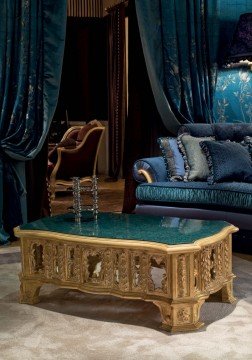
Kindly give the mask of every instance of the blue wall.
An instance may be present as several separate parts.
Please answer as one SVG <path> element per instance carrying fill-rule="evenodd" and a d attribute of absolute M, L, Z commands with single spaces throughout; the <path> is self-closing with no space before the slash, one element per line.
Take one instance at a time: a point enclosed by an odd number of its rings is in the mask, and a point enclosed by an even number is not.
<path fill-rule="evenodd" d="M 252 122 L 252 71 L 242 68 L 229 70 L 220 68 L 216 86 L 216 91 L 214 101 L 214 113 L 216 122 Z M 219 64 L 224 59 L 232 38 L 240 14 L 248 12 L 252 12 L 252 0 L 219 0 L 220 31 L 219 42 Z"/>

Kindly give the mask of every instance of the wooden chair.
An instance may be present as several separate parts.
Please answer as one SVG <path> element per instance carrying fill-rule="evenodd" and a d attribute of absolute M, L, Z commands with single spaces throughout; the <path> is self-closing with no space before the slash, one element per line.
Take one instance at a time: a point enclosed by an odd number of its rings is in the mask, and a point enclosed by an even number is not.
<path fill-rule="evenodd" d="M 88 182 L 92 182 L 92 177 L 96 175 L 97 162 L 99 149 L 105 128 L 99 121 L 95 120 L 83 126 L 74 126 L 68 129 L 64 135 L 59 145 L 49 153 L 49 169 L 48 174 L 50 186 L 51 200 L 55 199 L 56 186 L 61 185 L 67 188 L 71 188 L 73 184 L 72 179 L 74 177 L 79 177 L 81 186 Z M 65 147 L 62 145 L 70 143 L 70 146 Z"/>

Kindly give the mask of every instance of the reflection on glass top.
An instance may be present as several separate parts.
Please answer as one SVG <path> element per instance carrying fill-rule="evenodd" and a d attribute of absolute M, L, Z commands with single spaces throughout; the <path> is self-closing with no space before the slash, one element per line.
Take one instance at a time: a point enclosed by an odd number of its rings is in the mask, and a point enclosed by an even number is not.
<path fill-rule="evenodd" d="M 90 213 L 83 212 L 83 217 L 81 223 L 75 222 L 74 215 L 69 213 L 40 219 L 36 221 L 20 226 L 21 230 L 38 230 L 91 237 L 128 240 L 138 240 L 156 242 L 170 245 L 183 244 L 189 244 L 199 239 L 214 235 L 230 224 L 223 221 L 212 221 L 189 219 L 185 219 L 174 217 L 165 217 L 145 215 L 105 213 L 99 213 L 97 221 L 93 220 Z"/>

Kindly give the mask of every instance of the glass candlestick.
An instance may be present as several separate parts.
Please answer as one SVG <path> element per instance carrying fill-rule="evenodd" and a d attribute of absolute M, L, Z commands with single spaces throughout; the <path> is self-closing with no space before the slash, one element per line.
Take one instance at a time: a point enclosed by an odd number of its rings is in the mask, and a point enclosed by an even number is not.
<path fill-rule="evenodd" d="M 94 219 L 97 220 L 98 214 L 98 180 L 96 176 L 94 175 L 92 178 L 92 189 L 93 205 L 93 211 Z"/>
<path fill-rule="evenodd" d="M 80 178 L 78 177 L 73 177 L 73 209 L 75 216 L 75 220 L 76 222 L 80 222 L 81 218 L 81 212 L 82 208 L 81 203 L 81 195 Z"/>
<path fill-rule="evenodd" d="M 82 210 L 87 210 L 92 211 L 94 220 L 97 220 L 98 216 L 98 179 L 95 175 L 93 176 L 92 177 L 92 182 L 91 186 L 80 186 L 80 178 L 78 177 L 74 177 L 72 178 L 73 182 L 73 209 L 75 216 L 75 220 L 80 223 L 82 215 L 81 214 Z M 81 201 L 81 193 L 89 193 L 87 192 L 91 193 L 92 197 L 92 205 L 83 205 Z"/>

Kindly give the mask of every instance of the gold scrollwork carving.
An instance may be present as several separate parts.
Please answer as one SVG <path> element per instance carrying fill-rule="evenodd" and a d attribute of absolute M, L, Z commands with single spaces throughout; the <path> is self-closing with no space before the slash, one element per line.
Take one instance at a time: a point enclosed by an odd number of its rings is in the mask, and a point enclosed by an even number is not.
<path fill-rule="evenodd" d="M 210 285 L 211 281 L 211 272 L 210 274 L 211 266 L 211 262 L 210 258 L 211 254 L 211 250 L 210 247 L 205 247 L 201 253 L 201 258 L 200 262 L 201 268 L 201 273 L 202 285 L 203 289 L 207 289 Z"/>
<path fill-rule="evenodd" d="M 233 277 L 231 266 L 231 233 L 235 230 L 231 227 L 226 229 L 222 235 L 217 234 L 216 239 L 209 237 L 209 244 L 207 238 L 197 241 L 197 244 L 182 246 L 167 246 L 160 244 L 141 241 L 120 241 L 120 239 L 111 240 L 98 238 L 82 238 L 59 233 L 29 232 L 21 236 L 22 254 L 22 271 L 20 275 L 20 302 L 32 304 L 38 302 L 39 289 L 44 283 L 48 283 L 88 292 L 113 295 L 128 298 L 141 299 L 152 302 L 159 307 L 162 318 L 162 328 L 171 332 L 194 330 L 200 328 L 203 324 L 199 321 L 200 307 L 208 296 L 217 292 L 221 301 L 234 302 L 232 283 Z"/>
<path fill-rule="evenodd" d="M 80 281 L 81 271 L 81 251 L 79 246 L 77 245 L 78 246 L 73 246 L 67 247 L 67 257 L 66 261 L 67 265 L 67 279 L 70 280 L 79 282 Z"/>
<path fill-rule="evenodd" d="M 230 259 L 231 254 L 230 256 L 231 251 L 230 250 L 229 239 L 227 239 L 229 238 L 225 239 L 224 244 L 224 266 L 226 274 L 227 274 L 229 273 Z"/>
<path fill-rule="evenodd" d="M 49 242 L 45 243 L 44 250 L 44 256 L 45 272 L 45 276 L 49 279 L 51 279 L 53 276 L 53 259 L 52 248 L 52 244 L 48 241 Z"/>
<path fill-rule="evenodd" d="M 222 277 L 223 275 L 223 246 L 221 242 L 217 245 L 217 274 L 218 278 Z"/>
<path fill-rule="evenodd" d="M 151 279 L 151 273 L 150 275 L 151 269 L 148 253 L 143 252 L 141 256 L 140 263 L 140 282 L 141 290 L 144 291 L 148 291 L 149 287 L 149 285 L 151 282 L 150 277 Z"/>
<path fill-rule="evenodd" d="M 108 288 L 110 287 L 113 282 L 112 280 L 113 278 L 113 270 L 112 272 L 113 266 L 113 258 L 112 256 L 113 254 L 111 249 L 106 249 L 104 252 L 101 271 L 102 272 L 102 276 L 104 280 L 104 286 Z"/>
<path fill-rule="evenodd" d="M 177 312 L 177 318 L 178 322 L 180 322 L 185 323 L 190 321 L 190 312 L 189 310 L 184 308 L 180 308 Z"/>
<path fill-rule="evenodd" d="M 194 276 L 194 289 L 196 293 L 199 289 L 199 271 L 198 267 L 199 263 L 198 258 L 198 253 L 194 254 L 194 268 L 193 272 Z"/>
<path fill-rule="evenodd" d="M 119 259 L 119 287 L 121 290 L 125 292 L 129 290 L 129 271 L 128 273 L 129 267 L 129 255 L 127 250 L 125 250 L 121 252 Z"/>
<path fill-rule="evenodd" d="M 178 295 L 179 297 L 183 297 L 186 296 L 187 292 L 187 282 L 186 263 L 186 258 L 184 254 L 182 254 L 178 256 Z"/>
<path fill-rule="evenodd" d="M 141 253 L 139 252 L 132 252 L 131 255 L 131 262 L 132 280 L 132 287 L 133 291 L 141 290 L 140 289 L 140 261 Z"/>
<path fill-rule="evenodd" d="M 42 244 L 40 242 L 36 241 L 37 242 L 31 242 L 30 247 L 29 254 L 31 255 L 29 256 L 30 262 L 29 260 L 30 266 L 30 272 L 31 274 L 38 273 L 43 274 L 44 272 L 44 266 L 43 253 L 44 249 Z"/>

